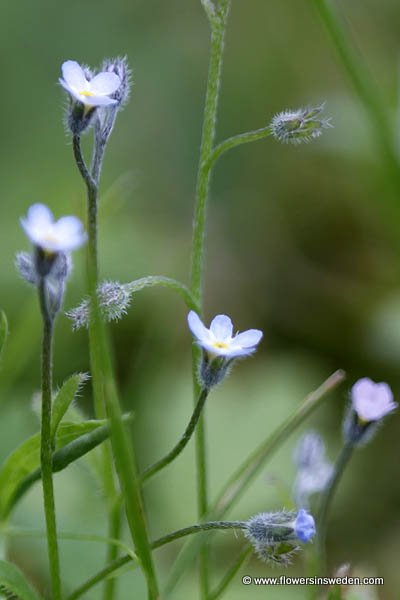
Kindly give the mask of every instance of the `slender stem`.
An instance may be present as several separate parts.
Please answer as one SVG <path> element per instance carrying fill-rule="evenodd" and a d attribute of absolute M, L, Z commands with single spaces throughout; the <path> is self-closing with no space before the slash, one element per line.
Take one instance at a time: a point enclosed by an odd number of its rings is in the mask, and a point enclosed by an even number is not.
<path fill-rule="evenodd" d="M 341 452 L 335 465 L 334 471 L 330 480 L 323 492 L 321 497 L 317 519 L 317 545 L 319 562 L 318 575 L 322 576 L 326 574 L 326 542 L 327 524 L 329 511 L 335 492 L 346 467 L 354 451 L 354 445 L 348 441 L 343 447 Z"/>
<path fill-rule="evenodd" d="M 252 553 L 253 549 L 251 545 L 246 545 L 244 547 L 236 560 L 217 586 L 210 594 L 210 600 L 216 600 L 221 597 L 241 567 L 247 559 Z"/>
<path fill-rule="evenodd" d="M 111 539 L 119 539 L 121 534 L 121 504 L 118 498 L 109 511 L 108 536 Z M 103 592 L 103 600 L 113 600 L 115 597 L 116 580 L 112 578 L 105 580 Z M 117 545 L 109 543 L 107 548 L 106 565 L 117 559 L 119 551 L 119 549 Z"/>
<path fill-rule="evenodd" d="M 173 461 L 184 449 L 191 438 L 197 424 L 199 420 L 209 392 L 209 390 L 203 388 L 200 393 L 198 400 L 190 420 L 182 436 L 179 441 L 169 453 L 157 462 L 146 469 L 141 478 L 141 482 L 145 481 L 161 470 Z"/>
<path fill-rule="evenodd" d="M 230 137 L 217 145 L 212 152 L 207 165 L 210 171 L 220 156 L 229 150 L 243 144 L 260 140 L 266 138 L 272 134 L 270 126 L 267 126 L 253 131 L 240 134 Z"/>
<path fill-rule="evenodd" d="M 110 419 L 112 449 L 125 503 L 128 524 L 147 582 L 149 600 L 155 600 L 159 597 L 158 586 L 150 546 L 134 451 L 125 429 L 120 408 L 111 357 L 110 344 L 100 310 L 97 294 L 98 277 L 97 234 L 98 182 L 105 145 L 95 150 L 91 174 L 87 175 L 89 173 L 82 154 L 79 136 L 74 136 L 73 145 L 76 162 L 87 187 L 88 207 L 88 284 L 90 300 L 89 342 L 95 406 L 96 414 L 100 417 L 106 414 Z M 113 503 L 117 496 L 113 474 L 112 459 L 108 447 L 104 446 L 108 454 L 104 454 L 104 484 L 109 500 L 109 516 L 110 528 L 115 517 Z"/>
<path fill-rule="evenodd" d="M 220 493 L 210 507 L 207 515 L 207 519 L 222 519 L 232 507 L 240 498 L 273 454 L 324 400 L 327 394 L 337 387 L 345 379 L 345 373 L 339 370 L 334 373 L 315 390 L 309 394 L 294 412 L 247 457 L 225 484 Z M 169 596 L 179 580 L 183 572 L 188 569 L 191 562 L 195 560 L 206 540 L 201 537 L 189 541 L 182 550 L 172 567 L 164 589 L 165 597 Z"/>
<path fill-rule="evenodd" d="M 151 549 L 156 549 L 176 540 L 202 531 L 236 529 L 245 529 L 246 523 L 242 521 L 212 521 L 193 525 L 176 531 L 175 531 L 156 540 L 151 544 Z M 87 591 L 108 576 L 134 559 L 131 555 L 125 555 L 115 560 L 89 579 L 70 595 L 66 600 L 75 600 L 81 596 Z"/>
<path fill-rule="evenodd" d="M 193 225 L 193 232 L 191 270 L 191 283 L 190 290 L 193 298 L 201 314 L 203 306 L 203 278 L 205 247 L 205 239 L 207 204 L 209 194 L 211 170 L 208 164 L 213 148 L 215 138 L 217 114 L 222 67 L 225 32 L 228 13 L 230 6 L 230 0 L 220 0 L 217 12 L 214 5 L 209 2 L 202 2 L 208 15 L 211 27 L 211 37 L 210 56 L 200 152 L 199 164 L 196 189 L 196 201 Z M 204 415 L 199 420 L 196 435 L 196 466 L 198 515 L 200 519 L 207 511 L 208 506 L 207 481 L 207 472 Z M 208 554 L 207 547 L 203 547 L 200 556 L 200 578 L 201 596 L 203 600 L 207 600 L 209 588 L 208 575 Z M 197 381 L 198 366 L 200 358 L 200 350 L 194 346 L 192 353 L 194 398 L 198 398 L 200 387 Z"/>
<path fill-rule="evenodd" d="M 45 515 L 47 534 L 48 553 L 50 568 L 53 600 L 61 600 L 61 583 L 55 508 L 52 467 L 53 448 L 51 434 L 52 388 L 52 356 L 53 318 L 48 309 L 46 282 L 45 278 L 41 276 L 38 287 L 40 306 L 43 318 L 42 365 L 42 406 L 40 455 Z"/>
<path fill-rule="evenodd" d="M 149 287 L 160 286 L 174 290 L 181 296 L 188 308 L 193 310 L 198 311 L 199 309 L 193 298 L 191 293 L 185 285 L 175 279 L 163 276 L 146 276 L 125 284 L 126 289 L 134 293 Z"/>
<path fill-rule="evenodd" d="M 400 189 L 400 168 L 393 135 L 393 126 L 390 122 L 386 108 L 378 87 L 373 81 L 371 75 L 350 43 L 339 14 L 330 0 L 312 0 L 331 38 L 339 57 L 368 116 L 375 139 L 385 164 L 388 178 L 397 194 L 393 201 L 393 208 L 398 218 L 399 214 L 398 193 Z"/>

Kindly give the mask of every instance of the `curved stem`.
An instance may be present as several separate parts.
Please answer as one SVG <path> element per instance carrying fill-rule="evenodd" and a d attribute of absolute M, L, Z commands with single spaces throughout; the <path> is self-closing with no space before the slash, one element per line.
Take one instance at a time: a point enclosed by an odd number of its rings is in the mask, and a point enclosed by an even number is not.
<path fill-rule="evenodd" d="M 180 440 L 167 455 L 146 469 L 141 478 L 141 482 L 145 481 L 161 470 L 173 461 L 184 449 L 191 438 L 200 417 L 207 398 L 208 396 L 209 390 L 203 388 L 200 393 L 200 395 L 190 420 Z"/>
<path fill-rule="evenodd" d="M 326 544 L 327 522 L 329 510 L 336 490 L 345 469 L 354 451 L 354 445 L 349 442 L 344 445 L 335 465 L 334 471 L 330 480 L 322 494 L 317 519 L 317 536 L 319 566 L 317 575 L 326 575 Z"/>
<path fill-rule="evenodd" d="M 156 549 L 176 540 L 201 531 L 236 529 L 245 529 L 246 523 L 242 521 L 211 521 L 190 526 L 176 531 L 166 535 L 154 541 L 151 545 L 151 549 Z M 125 555 L 115 560 L 89 579 L 70 595 L 66 600 L 75 600 L 83 595 L 87 591 L 108 576 L 126 564 L 133 560 L 132 555 Z"/>
<path fill-rule="evenodd" d="M 143 289 L 160 285 L 161 286 L 176 291 L 182 298 L 188 308 L 193 310 L 198 311 L 199 309 L 189 289 L 183 284 L 175 279 L 163 276 L 145 276 L 124 285 L 130 291 L 134 293 Z"/>
<path fill-rule="evenodd" d="M 61 584 L 56 520 L 52 468 L 53 447 L 51 433 L 52 389 L 52 349 L 53 327 L 53 317 L 49 312 L 45 277 L 41 277 L 38 286 L 40 306 L 43 319 L 42 364 L 42 405 L 40 454 L 43 492 L 47 535 L 48 553 L 50 568 L 53 600 L 61 600 Z"/>
<path fill-rule="evenodd" d="M 272 134 L 270 126 L 266 126 L 266 127 L 236 135 L 229 138 L 218 144 L 214 149 L 207 164 L 208 168 L 211 170 L 220 156 L 229 150 L 234 148 L 240 145 L 260 140 L 265 138 Z"/>

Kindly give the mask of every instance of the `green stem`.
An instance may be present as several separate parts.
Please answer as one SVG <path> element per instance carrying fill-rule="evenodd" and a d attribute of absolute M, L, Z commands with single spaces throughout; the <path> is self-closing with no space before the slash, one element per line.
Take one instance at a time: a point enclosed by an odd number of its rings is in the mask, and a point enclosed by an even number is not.
<path fill-rule="evenodd" d="M 271 456 L 281 445 L 309 416 L 322 402 L 328 393 L 337 387 L 345 379 L 345 373 L 339 370 L 334 373 L 314 391 L 310 393 L 295 411 L 265 440 L 259 446 L 238 468 L 226 483 L 215 501 L 211 505 L 207 515 L 208 519 L 222 519 L 232 507 L 241 497 Z M 165 586 L 164 593 L 165 597 L 169 596 L 179 580 L 182 574 L 196 558 L 207 540 L 202 536 L 187 543 L 171 568 L 168 580 Z"/>
<path fill-rule="evenodd" d="M 252 553 L 253 549 L 251 545 L 245 545 L 238 557 L 231 567 L 224 576 L 216 588 L 211 592 L 210 596 L 210 600 L 217 600 L 221 597 L 228 587 L 232 580 L 238 572 L 240 568 Z"/>
<path fill-rule="evenodd" d="M 175 279 L 163 276 L 146 276 L 125 284 L 126 289 L 133 293 L 135 293 L 149 287 L 160 286 L 176 291 L 182 298 L 188 308 L 193 310 L 198 311 L 199 309 L 193 298 L 191 293 L 185 285 Z"/>
<path fill-rule="evenodd" d="M 90 302 L 89 339 L 91 366 L 96 416 L 101 418 L 106 415 L 110 418 L 111 442 L 117 471 L 124 498 L 128 524 L 147 582 L 149 600 L 156 600 L 158 596 L 158 586 L 150 546 L 134 451 L 124 426 L 117 391 L 111 357 L 110 345 L 105 325 L 102 319 L 97 294 L 98 277 L 97 234 L 98 182 L 104 149 L 103 145 L 101 154 L 96 148 L 93 161 L 92 174 L 88 171 L 81 151 L 79 135 L 73 137 L 73 148 L 77 165 L 86 184 L 88 201 L 88 283 Z M 113 474 L 111 454 L 108 447 L 104 444 L 104 486 L 109 499 L 109 528 L 113 528 L 114 512 L 114 505 L 117 495 Z"/>
<path fill-rule="evenodd" d="M 205 104 L 196 192 L 196 202 L 194 215 L 191 268 L 191 282 L 190 291 L 195 302 L 201 314 L 203 307 L 203 278 L 205 247 L 205 237 L 207 206 L 209 194 L 211 169 L 208 163 L 212 153 L 215 138 L 218 103 L 222 68 L 224 43 L 226 24 L 231 0 L 220 0 L 217 11 L 211 2 L 202 2 L 208 15 L 211 27 L 211 37 L 210 56 Z M 207 511 L 208 505 L 207 480 L 207 472 L 204 415 L 199 420 L 196 435 L 196 466 L 198 515 L 200 520 Z M 200 553 L 200 578 L 201 596 L 203 600 L 207 600 L 209 588 L 208 575 L 208 552 L 205 546 Z M 197 380 L 198 365 L 200 358 L 200 351 L 195 346 L 192 351 L 194 399 L 198 398 L 200 387 Z"/>
<path fill-rule="evenodd" d="M 176 531 L 166 535 L 154 541 L 151 545 L 151 549 L 156 549 L 176 540 L 202 531 L 236 529 L 245 529 L 246 523 L 242 521 L 212 521 L 190 526 Z M 66 600 L 75 600 L 83 595 L 87 591 L 108 576 L 134 559 L 131 555 L 125 555 L 115 560 L 89 579 L 70 595 Z"/>
<path fill-rule="evenodd" d="M 141 481 L 144 482 L 172 462 L 184 449 L 191 438 L 197 424 L 199 420 L 209 392 L 209 390 L 203 388 L 200 393 L 198 400 L 190 420 L 182 436 L 179 441 L 167 455 L 146 469 L 141 477 Z"/>
<path fill-rule="evenodd" d="M 109 511 L 108 536 L 111 539 L 119 539 L 121 534 L 121 504 L 119 499 L 117 499 Z M 112 578 L 105 580 L 103 591 L 103 600 L 114 600 L 116 593 L 116 580 Z M 106 565 L 117 559 L 119 553 L 119 549 L 117 545 L 109 543 L 107 548 Z"/>
<path fill-rule="evenodd" d="M 374 83 L 370 74 L 363 64 L 361 59 L 349 42 L 347 34 L 342 24 L 340 16 L 330 0 L 312 0 L 331 38 L 339 57 L 368 116 L 376 142 L 385 163 L 388 176 L 394 188 L 398 192 L 400 188 L 400 174 L 399 163 L 394 142 L 393 127 L 390 121 L 379 89 Z M 394 208 L 397 216 L 399 215 L 398 200 L 398 195 L 396 195 Z"/>
<path fill-rule="evenodd" d="M 330 480 L 323 492 L 321 497 L 317 519 L 317 547 L 319 564 L 317 576 L 326 576 L 326 544 L 327 524 L 329 511 L 335 492 L 346 467 L 354 451 L 354 447 L 351 442 L 347 442 L 343 447 L 341 452 L 335 465 L 334 471 Z"/>
<path fill-rule="evenodd" d="M 264 139 L 272 134 L 270 126 L 269 125 L 265 127 L 257 130 L 236 135 L 229 138 L 218 144 L 214 149 L 211 155 L 207 166 L 211 170 L 220 156 L 229 150 L 234 148 L 240 145 Z"/>
<path fill-rule="evenodd" d="M 61 583 L 56 521 L 52 467 L 53 448 L 51 434 L 52 388 L 52 356 L 53 318 L 48 309 L 46 282 L 45 278 L 41 277 L 38 288 L 40 305 L 43 319 L 42 364 L 42 406 L 40 455 L 45 515 L 47 534 L 48 553 L 50 568 L 53 600 L 61 600 Z"/>

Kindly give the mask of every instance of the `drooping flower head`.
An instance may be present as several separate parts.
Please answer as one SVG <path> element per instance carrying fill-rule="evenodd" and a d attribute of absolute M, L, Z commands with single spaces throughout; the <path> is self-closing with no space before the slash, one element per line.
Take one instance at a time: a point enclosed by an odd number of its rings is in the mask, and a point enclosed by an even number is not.
<path fill-rule="evenodd" d="M 379 420 L 397 408 L 397 404 L 393 399 L 393 394 L 387 383 L 376 383 L 368 378 L 362 378 L 353 385 L 351 392 L 352 407 L 357 414 L 360 420 L 366 423 Z"/>
<path fill-rule="evenodd" d="M 257 346 L 261 339 L 263 334 L 260 330 L 252 329 L 237 334 L 233 336 L 233 325 L 231 319 L 225 315 L 217 315 L 212 321 L 208 330 L 199 317 L 194 311 L 190 311 L 188 318 L 188 325 L 198 344 L 208 352 L 212 356 L 224 357 L 228 359 L 237 357 L 250 355 L 255 351 Z"/>
<path fill-rule="evenodd" d="M 21 225 L 31 242 L 37 247 L 50 254 L 63 253 L 67 253 L 81 246 L 86 240 L 86 234 L 83 229 L 83 224 L 76 216 L 65 216 L 55 221 L 52 213 L 48 207 L 42 204 L 34 204 L 28 210 L 26 218 L 20 218 Z"/>
<path fill-rule="evenodd" d="M 75 100 L 88 107 L 96 107 L 116 104 L 117 100 L 111 97 L 117 91 L 121 84 L 121 80 L 115 72 L 101 72 L 97 74 L 91 79 L 87 79 L 84 70 L 76 61 L 68 60 L 62 64 L 62 78 L 58 79 L 62 86 L 70 95 Z"/>

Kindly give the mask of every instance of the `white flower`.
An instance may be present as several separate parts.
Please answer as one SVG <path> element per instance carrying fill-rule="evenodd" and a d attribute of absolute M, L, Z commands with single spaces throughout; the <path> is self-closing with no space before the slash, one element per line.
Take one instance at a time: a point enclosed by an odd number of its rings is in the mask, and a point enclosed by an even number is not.
<path fill-rule="evenodd" d="M 65 252 L 69 252 L 81 246 L 86 240 L 86 234 L 83 229 L 81 221 L 75 216 L 65 216 L 55 221 L 52 213 L 47 206 L 40 204 L 34 204 L 28 210 L 27 217 L 20 220 L 22 226 L 26 234 L 33 244 L 50 253 Z"/>
<path fill-rule="evenodd" d="M 393 401 L 393 395 L 389 386 L 385 383 L 376 383 L 368 378 L 362 378 L 354 384 L 351 391 L 352 405 L 359 418 L 365 422 L 377 421 L 397 408 L 397 403 Z"/>
<path fill-rule="evenodd" d="M 117 91 L 121 84 L 120 78 L 114 72 L 100 72 L 88 81 L 82 68 L 76 61 L 68 60 L 62 64 L 62 72 L 63 78 L 58 79 L 60 83 L 69 94 L 79 102 L 87 106 L 94 107 L 116 104 L 117 100 L 109 97 Z"/>
<path fill-rule="evenodd" d="M 217 315 L 212 321 L 209 329 L 206 328 L 198 316 L 194 311 L 190 311 L 188 318 L 188 325 L 198 344 L 210 353 L 217 356 L 231 358 L 249 355 L 254 352 L 263 335 L 262 331 L 252 329 L 239 333 L 232 337 L 233 330 L 233 326 L 230 318 L 225 315 Z"/>

